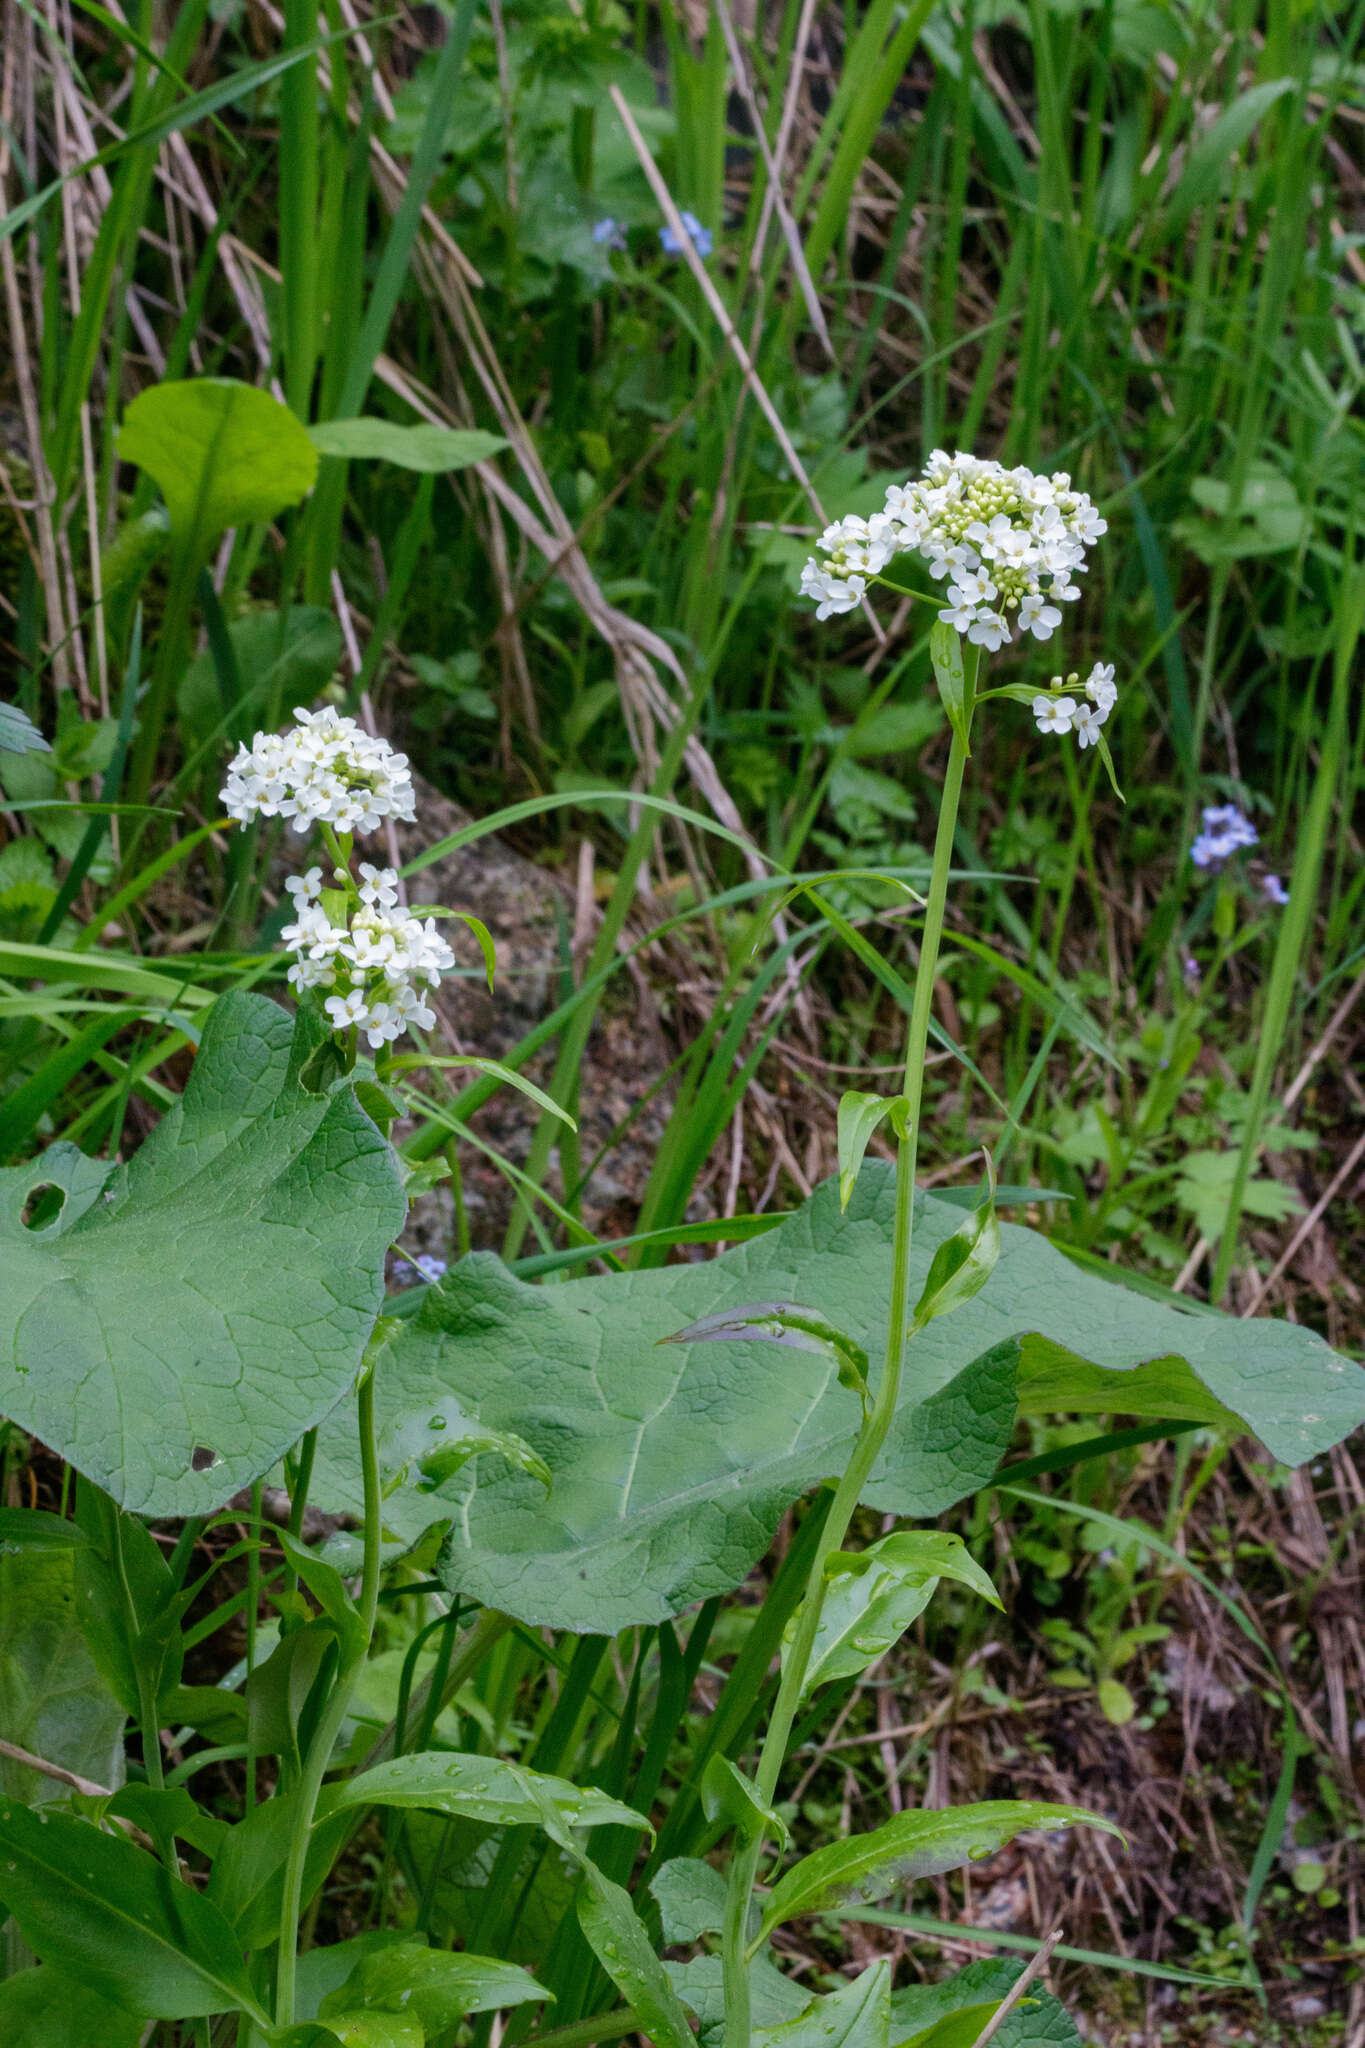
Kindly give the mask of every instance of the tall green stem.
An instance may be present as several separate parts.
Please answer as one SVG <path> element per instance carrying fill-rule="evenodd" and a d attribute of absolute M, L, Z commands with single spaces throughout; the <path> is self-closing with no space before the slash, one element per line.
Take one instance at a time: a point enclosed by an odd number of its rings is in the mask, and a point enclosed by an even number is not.
<path fill-rule="evenodd" d="M 364 1521 L 363 1565 L 359 1611 L 362 1627 L 357 1630 L 353 1646 L 344 1656 L 328 1703 L 309 1748 L 297 1794 L 292 1836 L 285 1868 L 281 1913 L 276 1994 L 276 2026 L 282 2028 L 293 2023 L 296 1973 L 296 1950 L 306 1856 L 320 1787 L 373 1635 L 381 1571 L 381 1495 L 376 1436 L 374 1370 L 366 1370 L 359 1389 L 358 1424 L 363 1481 Z"/>
<path fill-rule="evenodd" d="M 892 1271 L 885 1358 L 874 1401 L 867 1412 L 811 1562 L 808 1584 L 756 1770 L 756 1787 L 765 1806 L 773 1802 L 819 1625 L 827 1560 L 840 1547 L 897 1409 L 909 1322 L 913 1201 L 929 1022 L 967 748 L 965 735 L 955 729 L 942 795 L 906 1051 L 904 1092 L 907 1104 L 903 1134 L 898 1147 Z M 750 1997 L 746 1946 L 749 1904 L 764 1846 L 761 1835 L 737 1849 L 729 1874 L 723 1941 L 725 2048 L 750 2048 Z"/>

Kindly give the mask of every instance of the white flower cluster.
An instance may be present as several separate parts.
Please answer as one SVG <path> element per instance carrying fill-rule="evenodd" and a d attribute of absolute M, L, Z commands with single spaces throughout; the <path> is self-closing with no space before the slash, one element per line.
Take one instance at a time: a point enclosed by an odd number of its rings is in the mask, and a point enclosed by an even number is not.
<path fill-rule="evenodd" d="M 1078 672 L 1052 678 L 1050 694 L 1040 693 L 1033 698 L 1031 706 L 1039 731 L 1046 733 L 1074 732 L 1082 749 L 1095 745 L 1118 696 L 1113 664 L 1096 663 L 1082 686 Z M 1060 693 L 1082 687 L 1086 701 L 1079 701 L 1071 695 Z"/>
<path fill-rule="evenodd" d="M 411 821 L 415 818 L 415 794 L 406 756 L 394 751 L 387 741 L 367 735 L 354 721 L 329 706 L 317 711 L 295 709 L 296 729 L 281 734 L 257 733 L 250 747 L 242 745 L 231 763 L 221 797 L 228 814 L 244 826 L 257 816 L 286 818 L 301 836 L 320 823 L 346 834 L 371 833 L 388 819 Z"/>
<path fill-rule="evenodd" d="M 430 1030 L 437 1020 L 424 996 L 454 964 L 454 954 L 430 917 L 424 920 L 399 907 L 396 871 L 361 862 L 360 905 L 347 924 L 335 926 L 321 901 L 322 871 L 318 865 L 285 883 L 294 901 L 295 921 L 282 929 L 282 941 L 299 956 L 288 970 L 288 979 L 297 987 L 330 989 L 323 1006 L 337 1032 L 355 1026 L 365 1033 L 372 1050 L 396 1039 L 411 1025 Z"/>
<path fill-rule="evenodd" d="M 1041 477 L 1022 466 L 1007 470 L 997 462 L 935 450 L 920 481 L 888 488 L 884 510 L 866 519 L 851 515 L 826 528 L 818 543 L 826 559 L 810 558 L 802 572 L 801 591 L 816 600 L 818 619 L 850 611 L 862 602 L 869 578 L 878 575 L 896 555 L 918 550 L 936 581 L 947 579 L 949 604 L 939 615 L 974 643 L 993 651 L 1012 638 L 1015 627 L 1046 641 L 1063 617 L 1057 603 L 1080 597 L 1072 576 L 1084 568 L 1087 548 L 1108 529 L 1086 493 L 1074 489 L 1066 472 Z"/>

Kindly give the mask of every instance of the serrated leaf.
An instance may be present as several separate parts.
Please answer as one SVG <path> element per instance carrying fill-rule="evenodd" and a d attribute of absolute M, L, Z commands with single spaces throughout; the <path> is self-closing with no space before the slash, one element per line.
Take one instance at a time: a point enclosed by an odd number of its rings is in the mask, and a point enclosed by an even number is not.
<path fill-rule="evenodd" d="M 0 703 L 0 750 L 20 755 L 32 752 L 51 752 L 50 744 L 21 708 L 15 705 Z"/>
<path fill-rule="evenodd" d="M 307 430 L 314 448 L 322 455 L 342 458 L 387 461 L 413 472 L 440 474 L 460 470 L 498 454 L 510 444 L 503 438 L 476 429 L 452 429 L 430 424 L 399 425 L 373 416 L 317 423 Z"/>
<path fill-rule="evenodd" d="M 204 1513 L 262 1474 L 350 1387 L 383 1296 L 384 1258 L 407 1213 L 393 1154 L 342 1081 L 318 1097 L 299 1087 L 289 1015 L 264 997 L 234 991 L 212 1007 L 186 1091 L 126 1168 L 86 1159 L 71 1145 L 57 1145 L 25 1167 L 0 1172 L 0 1412 L 34 1433 L 126 1507 L 153 1517 Z M 49 1182 L 67 1193 L 60 1214 L 42 1231 L 25 1228 L 22 1214 L 31 1192 Z"/>
<path fill-rule="evenodd" d="M 861 1409 L 830 1362 L 766 1343 L 658 1346 L 686 1323 L 761 1299 L 807 1299 L 874 1359 L 884 1353 L 895 1173 L 877 1160 L 866 1164 L 846 1213 L 830 1181 L 777 1229 L 708 1261 L 530 1287 L 486 1253 L 464 1259 L 432 1289 L 387 1352 L 377 1398 L 381 1423 L 448 1392 L 489 1426 L 520 1434 L 552 1470 L 551 1509 L 528 1476 L 474 1466 L 432 1496 L 396 1496 L 385 1512 L 395 1536 L 414 1543 L 440 1514 L 453 1522 L 440 1570 L 453 1589 L 532 1623 L 603 1633 L 658 1620 L 740 1583 L 764 1550 L 789 1502 L 847 1464 Z M 988 1482 L 1010 1439 L 1015 1380 L 1026 1411 L 1172 1417 L 1252 1430 L 1287 1464 L 1321 1454 L 1365 1418 L 1365 1374 L 1304 1326 L 1184 1312 L 1082 1271 L 1032 1230 L 1003 1223 L 1000 1259 L 983 1293 L 914 1338 L 894 1427 L 863 1496 L 872 1508 L 926 1521 Z M 312 1498 L 330 1511 L 357 1511 L 362 1492 L 351 1426 L 340 1416 L 322 1427 Z M 961 1223 L 961 1209 L 926 1193 L 916 1197 L 911 1289 L 921 1287 L 935 1248 Z"/>
<path fill-rule="evenodd" d="M 562 1829 L 617 1824 L 648 1830 L 648 1819 L 593 1787 L 579 1788 L 566 1779 L 495 1758 L 440 1751 L 411 1753 L 382 1763 L 324 1794 L 322 1805 L 329 1813 L 370 1805 L 431 1810 L 497 1825 L 539 1824 L 547 1810 L 554 1813 Z"/>
<path fill-rule="evenodd" d="M 908 1107 L 907 1097 L 901 1095 L 890 1098 L 867 1092 L 847 1091 L 840 1097 L 837 1114 L 837 1145 L 841 1207 L 846 1209 L 856 1184 L 869 1141 L 880 1123 L 889 1114 L 898 1112 L 902 1123 Z"/>
<path fill-rule="evenodd" d="M 947 1531 L 896 1531 L 859 1553 L 839 1553 L 826 1564 L 827 1583 L 803 1692 L 808 1697 L 820 1684 L 855 1675 L 892 1648 L 929 1602 L 943 1577 L 962 1583 L 997 1607 L 1002 1606 L 989 1577 L 970 1555 L 960 1537 Z M 784 1659 L 799 1620 L 799 1611 L 787 1628 L 783 1651 Z"/>
<path fill-rule="evenodd" d="M 233 379 L 203 378 L 152 385 L 128 405 L 119 433 L 119 457 L 146 470 L 159 486 L 169 514 L 173 538 L 194 557 L 203 556 L 221 531 L 245 523 L 272 519 L 282 510 L 301 501 L 315 483 L 319 458 L 307 432 L 291 411 L 265 391 Z"/>
<path fill-rule="evenodd" d="M 123 1836 L 103 1833 L 89 1822 L 58 1814 L 34 1813 L 12 1801 L 0 1799 L 0 1902 L 12 1913 L 24 1939 L 41 1960 L 69 1972 L 103 1998 L 147 2018 L 190 2018 L 239 2009 L 263 2019 L 243 1958 L 222 1915 L 206 1898 L 171 1875 L 164 1865 Z"/>
<path fill-rule="evenodd" d="M 873 1903 L 898 1886 L 986 1859 L 1026 1829 L 1090 1825 L 1123 1839 L 1120 1830 L 1105 1818 L 1074 1806 L 1024 1801 L 997 1801 L 940 1810 L 922 1809 L 901 1813 L 876 1831 L 830 1843 L 803 1859 L 783 1876 L 766 1902 L 760 1933 L 764 1938 L 787 1920 L 815 1913 L 836 1912 L 840 1906 Z"/>

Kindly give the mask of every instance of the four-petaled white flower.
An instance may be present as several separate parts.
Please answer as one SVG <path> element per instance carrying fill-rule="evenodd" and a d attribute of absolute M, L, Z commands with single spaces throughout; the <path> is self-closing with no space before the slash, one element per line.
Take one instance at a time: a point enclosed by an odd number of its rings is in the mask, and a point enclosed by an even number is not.
<path fill-rule="evenodd" d="M 1055 697 L 1039 694 L 1033 699 L 1032 710 L 1039 731 L 1045 733 L 1064 733 L 1071 730 L 1076 717 L 1077 708 L 1073 699 L 1068 696 Z"/>
<path fill-rule="evenodd" d="M 1100 712 L 1106 716 L 1116 703 L 1118 694 L 1113 664 L 1095 663 L 1084 685 L 1087 694 Z"/>
<path fill-rule="evenodd" d="M 1103 716 L 1093 705 L 1083 703 L 1076 709 L 1072 723 L 1079 746 L 1083 749 L 1095 745 L 1099 739 Z"/>

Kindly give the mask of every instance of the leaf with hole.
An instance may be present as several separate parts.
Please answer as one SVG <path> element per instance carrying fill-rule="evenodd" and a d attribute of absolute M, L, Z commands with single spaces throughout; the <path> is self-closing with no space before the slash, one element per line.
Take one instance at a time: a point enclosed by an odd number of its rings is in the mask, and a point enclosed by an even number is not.
<path fill-rule="evenodd" d="M 211 1009 L 186 1090 L 126 1167 L 87 1159 L 70 1145 L 56 1145 L 28 1166 L 0 1173 L 0 1409 L 137 1514 L 167 1516 L 206 1513 L 268 1470 L 350 1388 L 383 1295 L 384 1259 L 407 1213 L 394 1156 L 343 1080 L 316 1096 L 298 1085 L 307 1029 L 262 996 L 234 991 Z M 25 1208 L 44 1182 L 63 1191 L 61 1211 L 39 1228 L 25 1227 Z"/>
<path fill-rule="evenodd" d="M 1075 1825 L 1095 1826 L 1123 1840 L 1120 1830 L 1105 1818 L 1075 1806 L 1025 1801 L 996 1801 L 939 1810 L 919 1809 L 904 1812 L 872 1832 L 835 1841 L 805 1857 L 783 1875 L 766 1902 L 760 1931 L 764 1937 L 791 1918 L 873 1903 L 898 1886 L 984 1860 L 1028 1829 L 1054 1830 Z"/>

